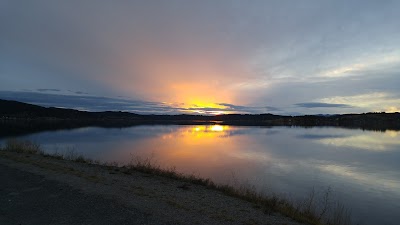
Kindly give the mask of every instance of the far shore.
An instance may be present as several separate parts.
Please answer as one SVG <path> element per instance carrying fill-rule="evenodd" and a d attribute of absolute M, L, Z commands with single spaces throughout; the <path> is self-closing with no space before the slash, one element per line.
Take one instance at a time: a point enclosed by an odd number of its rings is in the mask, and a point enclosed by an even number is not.
<path fill-rule="evenodd" d="M 142 125 L 207 125 L 214 124 L 240 126 L 261 126 L 265 127 L 276 126 L 305 127 L 318 127 L 325 126 L 379 131 L 394 130 L 400 130 L 400 113 L 393 113 L 375 112 L 356 114 L 311 115 L 299 115 L 295 116 L 283 115 L 276 115 L 268 113 L 258 114 L 227 114 L 213 115 L 191 114 L 167 115 L 144 115 L 127 112 L 114 111 L 96 112 L 82 111 L 71 109 L 38 106 L 21 102 L 5 100 L 0 99 L 0 137 L 13 136 L 23 134 L 50 130 L 69 129 L 92 126 L 105 127 L 126 127 Z"/>

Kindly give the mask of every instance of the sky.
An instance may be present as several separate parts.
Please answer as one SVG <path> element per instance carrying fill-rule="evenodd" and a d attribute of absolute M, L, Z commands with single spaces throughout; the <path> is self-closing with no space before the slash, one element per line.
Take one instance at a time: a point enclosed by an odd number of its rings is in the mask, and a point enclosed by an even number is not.
<path fill-rule="evenodd" d="M 46 106 L 52 106 L 92 111 L 128 111 L 143 114 L 174 114 L 191 113 L 210 114 L 233 113 L 268 113 L 286 115 L 379 112 L 400 112 L 400 1 L 380 0 L 311 0 L 297 1 L 275 0 L 200 0 L 138 0 L 134 1 L 80 0 L 59 1 L 49 0 L 24 1 L 16 0 L 0 0 L 0 99 L 16 100 Z"/>

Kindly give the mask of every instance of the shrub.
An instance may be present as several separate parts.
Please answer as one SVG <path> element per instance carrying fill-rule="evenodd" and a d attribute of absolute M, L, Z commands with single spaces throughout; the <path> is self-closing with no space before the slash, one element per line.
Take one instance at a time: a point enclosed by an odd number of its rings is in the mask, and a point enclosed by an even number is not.
<path fill-rule="evenodd" d="M 43 154 L 43 152 L 41 149 L 40 145 L 31 141 L 26 140 L 22 140 L 10 139 L 11 140 L 7 140 L 7 141 L 4 148 L 3 149 L 7 151 L 11 151 L 20 153 L 39 154 Z"/>

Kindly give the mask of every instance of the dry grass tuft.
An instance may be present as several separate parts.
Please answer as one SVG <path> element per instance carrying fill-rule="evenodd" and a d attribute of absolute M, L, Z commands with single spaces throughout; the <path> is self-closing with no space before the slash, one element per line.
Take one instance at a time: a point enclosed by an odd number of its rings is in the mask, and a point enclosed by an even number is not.
<path fill-rule="evenodd" d="M 43 152 L 40 147 L 40 145 L 31 141 L 25 140 L 24 141 L 13 139 L 11 139 L 6 141 L 5 146 L 3 149 L 3 150 L 21 153 L 36 154 L 42 154 Z"/>

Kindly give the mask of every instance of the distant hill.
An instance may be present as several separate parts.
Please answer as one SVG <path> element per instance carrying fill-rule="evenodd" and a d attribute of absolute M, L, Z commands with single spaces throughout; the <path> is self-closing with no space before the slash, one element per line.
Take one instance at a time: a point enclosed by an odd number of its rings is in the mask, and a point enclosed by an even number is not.
<path fill-rule="evenodd" d="M 4 100 L 0 100 L 0 116 L 4 117 L 19 118 L 31 119 L 44 118 L 72 119 L 100 119 L 105 118 L 109 119 L 116 118 L 125 118 L 136 119 L 140 116 L 137 114 L 125 112 L 90 112 L 82 111 L 71 109 L 58 108 L 52 107 L 45 107 L 16 101 Z"/>

